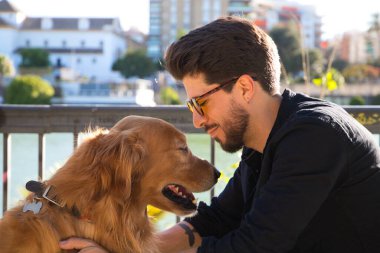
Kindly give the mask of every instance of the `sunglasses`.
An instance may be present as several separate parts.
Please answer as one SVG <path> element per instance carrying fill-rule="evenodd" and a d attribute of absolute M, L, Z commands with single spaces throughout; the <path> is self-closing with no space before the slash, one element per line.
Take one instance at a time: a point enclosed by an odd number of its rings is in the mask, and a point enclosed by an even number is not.
<path fill-rule="evenodd" d="M 201 100 L 205 98 L 231 84 L 234 84 L 239 78 L 240 77 L 236 77 L 232 79 L 222 83 L 217 87 L 197 97 L 193 98 L 190 99 L 186 101 L 187 107 L 193 114 L 195 110 L 199 115 L 204 116 L 204 112 L 202 109 L 202 103 L 200 103 Z"/>

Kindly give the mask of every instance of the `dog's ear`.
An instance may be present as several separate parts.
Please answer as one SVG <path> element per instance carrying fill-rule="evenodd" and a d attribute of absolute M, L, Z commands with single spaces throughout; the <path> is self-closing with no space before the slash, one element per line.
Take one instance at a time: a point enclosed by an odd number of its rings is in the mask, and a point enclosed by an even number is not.
<path fill-rule="evenodd" d="M 100 180 L 99 185 L 101 192 L 114 192 L 118 196 L 123 196 L 123 198 L 129 198 L 131 194 L 132 181 L 139 173 L 142 168 L 140 168 L 144 157 L 144 150 L 142 141 L 139 137 L 138 132 L 133 129 L 129 129 L 124 131 L 111 131 L 106 134 L 98 135 L 95 139 L 96 145 L 94 145 L 94 161 L 97 165 L 93 166 L 96 170 L 98 180 Z"/>

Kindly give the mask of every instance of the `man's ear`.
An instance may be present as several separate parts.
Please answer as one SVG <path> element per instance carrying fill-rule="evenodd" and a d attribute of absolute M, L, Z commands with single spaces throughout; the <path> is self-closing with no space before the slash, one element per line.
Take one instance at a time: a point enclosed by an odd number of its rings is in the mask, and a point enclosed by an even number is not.
<path fill-rule="evenodd" d="M 243 75 L 239 78 L 238 83 L 240 89 L 239 90 L 242 97 L 245 102 L 249 103 L 253 96 L 255 91 L 255 82 L 252 78 L 252 77 L 246 74 L 244 75 Z"/>

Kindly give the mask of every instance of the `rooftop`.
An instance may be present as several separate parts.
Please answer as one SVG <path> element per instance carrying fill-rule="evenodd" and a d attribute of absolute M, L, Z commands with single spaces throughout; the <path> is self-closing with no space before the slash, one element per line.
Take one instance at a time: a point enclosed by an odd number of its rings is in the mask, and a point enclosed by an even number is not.
<path fill-rule="evenodd" d="M 114 25 L 115 19 L 113 18 L 55 18 L 27 17 L 21 26 L 21 30 L 39 30 L 42 28 L 42 24 L 44 20 L 48 20 L 51 24 L 50 30 L 78 30 L 79 28 L 78 24 L 84 20 L 89 23 L 85 26 L 89 26 L 84 30 L 102 30 L 106 26 L 110 26 Z"/>
<path fill-rule="evenodd" d="M 19 10 L 13 5 L 6 0 L 2 0 L 1 2 L 0 0 L 0 12 L 19 12 Z"/>

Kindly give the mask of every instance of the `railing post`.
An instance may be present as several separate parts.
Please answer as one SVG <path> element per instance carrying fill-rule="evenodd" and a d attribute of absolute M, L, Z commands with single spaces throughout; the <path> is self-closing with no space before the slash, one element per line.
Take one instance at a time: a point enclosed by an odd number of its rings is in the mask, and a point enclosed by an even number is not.
<path fill-rule="evenodd" d="M 44 169 L 45 151 L 45 137 L 44 133 L 39 133 L 38 136 L 38 176 L 39 180 L 43 180 L 44 178 Z"/>
<path fill-rule="evenodd" d="M 210 156 L 211 163 L 214 167 L 215 165 L 215 140 L 212 138 L 211 137 L 210 144 L 210 150 L 211 148 L 210 152 L 211 158 Z M 210 192 L 210 198 L 213 198 L 215 194 L 215 191 L 213 187 Z"/>
<path fill-rule="evenodd" d="M 9 175 L 8 171 L 10 167 L 11 147 L 11 135 L 8 133 L 3 133 L 3 213 L 7 210 L 8 200 L 8 181 Z"/>
<path fill-rule="evenodd" d="M 74 150 L 76 149 L 78 145 L 78 141 L 79 135 L 77 131 L 75 129 L 75 132 L 73 132 L 73 146 Z"/>

